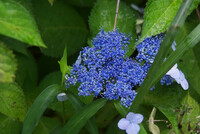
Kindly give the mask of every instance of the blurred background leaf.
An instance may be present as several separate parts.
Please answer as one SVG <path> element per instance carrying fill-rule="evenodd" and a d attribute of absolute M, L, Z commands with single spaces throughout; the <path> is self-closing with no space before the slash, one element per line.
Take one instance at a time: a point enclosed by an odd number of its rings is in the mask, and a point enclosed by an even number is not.
<path fill-rule="evenodd" d="M 48 48 L 42 48 L 42 52 L 47 55 L 49 56 L 56 57 L 61 57 L 63 53 L 64 48 L 67 46 L 67 52 L 68 56 L 69 56 L 81 50 L 82 47 L 85 46 L 88 30 L 83 20 L 77 12 L 72 7 L 68 6 L 64 0 L 59 0 L 55 2 L 53 6 L 50 5 L 47 0 L 32 0 L 33 10 L 34 15 L 39 28 L 43 39 Z"/>

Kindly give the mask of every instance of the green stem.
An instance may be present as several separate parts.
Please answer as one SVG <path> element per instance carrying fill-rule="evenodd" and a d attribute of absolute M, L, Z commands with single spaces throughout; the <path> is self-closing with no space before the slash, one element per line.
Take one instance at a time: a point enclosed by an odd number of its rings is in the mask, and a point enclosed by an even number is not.
<path fill-rule="evenodd" d="M 179 8 L 178 12 L 175 17 L 163 41 L 163 42 L 160 47 L 159 51 L 156 56 L 154 62 L 151 67 L 142 85 L 138 90 L 138 93 L 130 109 L 130 111 L 132 111 L 136 112 L 143 99 L 143 98 L 149 91 L 152 87 L 156 77 L 155 78 L 155 74 L 158 75 L 158 73 L 163 62 L 163 61 L 167 54 L 171 46 L 171 45 L 175 38 L 179 30 L 183 25 L 187 16 L 187 12 L 189 8 L 193 1 L 194 0 L 183 0 L 183 1 L 180 8 Z"/>

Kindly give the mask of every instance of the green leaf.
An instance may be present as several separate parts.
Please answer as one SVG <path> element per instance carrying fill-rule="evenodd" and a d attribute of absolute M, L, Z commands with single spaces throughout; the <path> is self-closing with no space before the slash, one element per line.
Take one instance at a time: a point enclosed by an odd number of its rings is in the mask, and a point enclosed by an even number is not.
<path fill-rule="evenodd" d="M 67 45 L 67 52 L 68 56 L 72 55 L 81 50 L 84 45 L 85 42 L 86 44 L 86 40 L 88 32 L 86 25 L 83 20 L 75 10 L 67 5 L 66 5 L 65 1 L 61 1 L 59 0 L 55 2 L 53 6 L 50 5 L 47 0 L 32 0 L 33 7 L 33 11 L 39 28 L 41 32 L 41 36 L 43 37 L 44 41 L 48 48 L 42 50 L 46 55 L 56 57 L 61 57 L 63 53 L 64 47 L 65 49 Z"/>
<path fill-rule="evenodd" d="M 2 114 L 0 114 L 0 133 L 3 134 L 20 134 L 22 126 L 22 123 L 15 119 L 11 118 L 8 117 Z"/>
<path fill-rule="evenodd" d="M 71 93 L 68 93 L 67 96 L 69 100 L 73 105 L 77 112 L 81 111 L 85 104 L 80 101 L 76 96 Z M 89 133 L 92 134 L 98 134 L 98 130 L 95 120 L 96 119 L 92 117 L 92 118 L 88 120 L 86 125 L 85 126 Z"/>
<path fill-rule="evenodd" d="M 167 106 L 163 105 L 156 105 L 156 106 L 159 110 L 160 111 L 165 115 L 172 125 L 174 132 L 178 134 L 179 132 L 178 128 L 178 124 L 177 119 L 178 113 L 174 107 Z"/>
<path fill-rule="evenodd" d="M 9 50 L 1 41 L 0 43 L 0 60 L 1 58 L 0 63 L 0 82 L 13 82 L 13 80 L 15 76 L 15 72 L 17 67 L 16 60 L 11 50 Z"/>
<path fill-rule="evenodd" d="M 165 32 L 169 27 L 177 12 L 183 0 L 149 0 L 147 3 L 145 10 L 144 17 L 143 29 L 142 34 L 138 43 L 142 41 L 143 41 L 144 38 L 159 34 Z M 190 14 L 197 6 L 199 2 L 199 0 L 194 0 L 193 4 L 192 5 L 188 14 Z"/>
<path fill-rule="evenodd" d="M 183 114 L 180 114 L 179 119 L 181 120 L 182 130 L 184 132 L 188 132 L 188 128 L 190 128 L 189 132 L 191 130 L 195 130 L 195 128 L 199 126 L 196 125 L 198 125 L 199 119 L 197 118 L 200 114 L 200 108 L 198 103 L 190 96 L 189 91 L 188 93 L 182 101 L 182 107 L 181 107 L 183 111 Z"/>
<path fill-rule="evenodd" d="M 160 130 L 158 126 L 154 124 L 154 120 L 156 112 L 156 108 L 154 107 L 150 115 L 149 120 L 149 128 L 150 132 L 152 132 L 154 134 L 160 134 Z"/>
<path fill-rule="evenodd" d="M 90 118 L 101 108 L 104 106 L 107 100 L 105 99 L 99 99 L 97 100 L 92 102 L 91 104 L 84 106 L 82 110 L 74 115 L 67 123 L 64 127 L 61 133 L 62 134 L 77 134 L 80 130 L 85 124 L 88 120 Z"/>
<path fill-rule="evenodd" d="M 34 129 L 37 125 L 43 113 L 49 105 L 55 98 L 58 93 L 58 92 L 60 88 L 58 85 L 54 84 L 55 85 L 48 86 L 36 99 L 33 104 L 30 108 L 28 112 L 24 121 L 23 129 L 22 130 L 22 134 L 32 134 L 32 133 Z"/>
<path fill-rule="evenodd" d="M 20 119 L 18 120 L 23 121 L 27 111 L 27 108 L 24 95 L 22 89 L 19 88 L 17 84 L 13 83 L 0 83 L 0 112 L 6 115 L 11 118 Z"/>
<path fill-rule="evenodd" d="M 200 68 L 199 64 L 200 62 L 198 58 L 196 57 L 195 52 L 200 52 L 200 47 L 197 45 L 195 48 L 191 49 L 185 54 L 182 57 L 180 63 L 179 61 L 179 65 L 178 68 L 184 72 L 185 76 L 189 83 L 189 86 L 193 88 L 192 89 L 196 90 L 196 91 L 200 96 L 200 74 L 199 76 L 200 72 Z M 190 91 L 190 88 L 189 89 Z"/>
<path fill-rule="evenodd" d="M 22 3 L 24 3 L 24 1 L 20 0 L 0 0 L 0 15 L 1 13 L 0 25 L 1 29 L 0 30 L 0 34 L 1 34 L 14 38 L 23 42 L 25 42 L 31 45 L 45 47 L 45 46 L 41 38 L 36 24 L 32 16 L 29 11 Z"/>
<path fill-rule="evenodd" d="M 60 126 L 62 126 L 62 124 L 58 121 L 54 119 L 47 117 L 41 117 L 41 118 L 38 125 L 35 129 L 33 133 L 34 134 L 49 134 L 53 131 L 55 131 L 53 130 Z"/>
<path fill-rule="evenodd" d="M 67 65 L 67 51 L 65 47 L 63 55 L 60 61 L 58 61 L 59 65 L 60 65 L 60 69 L 62 73 L 62 84 L 64 84 L 63 81 L 64 83 L 64 79 L 67 72 L 69 74 L 71 70 L 71 67 Z"/>
<path fill-rule="evenodd" d="M 116 109 L 120 114 L 122 117 L 126 117 L 127 113 L 128 113 L 128 109 L 124 108 L 125 107 L 121 105 L 120 101 L 116 101 L 115 100 L 114 105 Z"/>
<path fill-rule="evenodd" d="M 99 32 L 100 28 L 104 28 L 105 32 L 112 31 L 114 27 L 114 23 L 116 11 L 117 0 L 97 0 L 97 1 L 92 10 L 89 19 L 89 25 L 91 32 L 92 36 L 95 37 Z M 131 43 L 130 45 L 129 43 L 129 50 L 128 55 L 132 55 L 131 54 L 134 50 L 136 35 L 135 24 L 136 26 L 136 17 L 134 13 L 132 10 L 130 10 L 132 9 L 122 2 L 120 2 L 119 7 L 117 22 L 117 26 L 120 32 L 127 33 L 125 34 L 130 34 L 132 38 Z"/>
<path fill-rule="evenodd" d="M 139 134 L 147 134 L 146 130 L 145 129 L 142 124 L 139 124 L 140 128 Z"/>

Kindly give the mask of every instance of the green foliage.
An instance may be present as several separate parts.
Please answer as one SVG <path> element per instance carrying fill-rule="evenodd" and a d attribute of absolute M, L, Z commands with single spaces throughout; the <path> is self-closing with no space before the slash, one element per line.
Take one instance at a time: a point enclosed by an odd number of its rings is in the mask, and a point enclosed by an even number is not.
<path fill-rule="evenodd" d="M 69 100 L 72 104 L 78 113 L 84 106 L 84 104 L 74 95 L 70 93 L 68 93 L 67 96 Z M 86 128 L 90 134 L 98 134 L 98 129 L 94 118 L 92 118 L 88 120 L 86 126 Z"/>
<path fill-rule="evenodd" d="M 62 73 L 62 85 L 63 83 L 64 85 L 63 81 L 64 83 L 64 80 L 66 73 L 70 74 L 71 68 L 71 67 L 67 65 L 67 51 L 65 47 L 63 54 L 63 55 L 60 61 L 58 61 L 59 65 L 60 65 L 60 69 Z"/>
<path fill-rule="evenodd" d="M 198 10 L 194 10 L 200 2 L 199 0 L 189 0 L 126 0 L 120 1 L 117 22 L 117 27 L 119 31 L 130 35 L 131 41 L 129 45 L 129 51 L 127 55 L 134 59 L 138 51 L 134 51 L 136 38 L 139 37 L 138 42 L 142 41 L 144 38 L 167 32 L 156 58 L 142 86 L 132 88 L 138 92 L 131 109 L 126 109 L 121 105 L 120 100 L 110 101 L 101 98 L 101 96 L 78 96 L 78 89 L 80 83 L 65 89 L 65 75 L 70 73 L 71 67 L 76 60 L 82 47 L 89 45 L 92 48 L 91 38 L 95 37 L 101 27 L 107 32 L 113 30 L 117 4 L 117 0 L 0 0 L 0 108 L 0 134 L 60 134 L 64 133 L 75 134 L 79 133 L 84 134 L 90 133 L 91 134 L 113 134 L 111 133 L 125 134 L 125 130 L 120 130 L 117 125 L 120 119 L 126 116 L 129 111 L 142 114 L 144 119 L 140 126 L 140 130 L 139 134 L 146 134 L 151 132 L 164 134 L 179 133 L 199 133 L 200 97 L 200 61 L 200 49 L 199 45 L 200 37 L 200 28 L 198 16 Z M 174 82 L 171 86 L 161 86 L 158 82 L 175 63 L 178 63 L 178 67 L 184 74 L 189 83 L 189 87 L 188 91 L 184 91 L 180 85 Z M 67 94 L 68 100 L 61 102 L 55 97 L 62 92 Z M 138 30 L 136 35 L 136 21 L 141 24 L 144 21 L 142 29 Z M 171 45 L 174 40 L 177 42 L 176 51 L 171 51 Z M 131 9 L 131 3 L 136 4 L 134 9 L 139 8 L 140 12 Z M 157 111 L 155 121 L 155 108 L 152 112 L 152 107 L 156 107 Z M 156 86 L 153 91 L 148 90 L 153 86 Z M 144 14 L 142 12 L 143 7 L 145 7 Z M 90 35 L 88 39 L 88 32 Z"/>
<path fill-rule="evenodd" d="M 144 18 L 143 29 L 142 34 L 139 41 L 137 42 L 141 42 L 144 38 L 153 36 L 154 35 L 165 32 L 169 27 L 177 12 L 181 4 L 182 0 L 149 0 L 146 5 Z M 194 1 L 190 9 L 189 14 L 196 8 L 199 3 L 199 0 L 194 0 Z"/>
<path fill-rule="evenodd" d="M 94 38 L 101 28 L 104 28 L 105 31 L 112 31 L 114 27 L 114 23 L 116 10 L 117 1 L 115 0 L 97 0 L 97 1 L 92 10 L 89 19 L 89 25 L 91 34 Z M 122 2 L 121 2 L 119 6 L 118 18 L 117 19 L 117 24 L 116 26 L 118 27 L 119 31 L 130 35 L 132 38 L 131 44 L 129 46 L 129 50 L 128 55 L 131 55 L 134 50 L 136 35 L 135 27 L 136 21 L 136 17 L 135 13 L 131 10 L 132 9 Z"/>
<path fill-rule="evenodd" d="M 32 133 L 34 129 L 37 125 L 43 113 L 51 102 L 55 99 L 56 95 L 57 95 L 60 88 L 58 85 L 54 84 L 55 85 L 48 86 L 36 99 L 33 104 L 30 108 L 28 112 L 27 113 L 26 117 L 24 121 L 22 132 L 22 134 L 30 134 Z"/>
<path fill-rule="evenodd" d="M 69 56 L 79 51 L 84 45 L 88 32 L 86 25 L 82 19 L 76 11 L 72 8 L 67 5 L 64 1 L 60 0 L 55 2 L 53 6 L 50 5 L 47 0 L 32 0 L 33 8 L 33 12 L 34 14 L 43 39 L 48 48 L 46 48 L 42 49 L 42 52 L 49 56 L 57 57 L 61 57 L 63 53 L 64 47 L 65 49 L 67 45 L 67 52 L 68 56 Z"/>
<path fill-rule="evenodd" d="M 21 130 L 22 124 L 22 123 L 15 119 L 11 118 L 8 117 L 2 114 L 0 114 L 0 133 L 3 134 L 19 134 Z"/>
<path fill-rule="evenodd" d="M 30 45 L 45 47 L 45 46 L 41 38 L 36 24 L 34 19 L 27 8 L 28 7 L 25 7 L 22 0 L 0 0 L 0 15 L 1 13 L 0 28 L 1 26 L 0 33 L 2 34 L 19 40 L 27 43 Z"/>
<path fill-rule="evenodd" d="M 193 131 L 194 132 L 195 132 L 195 128 L 198 127 L 198 123 L 199 121 L 198 117 L 200 114 L 200 108 L 198 103 L 190 96 L 189 91 L 188 93 L 183 99 L 181 103 L 182 103 L 181 111 L 179 116 L 178 119 L 179 119 L 181 126 L 182 124 L 181 132 L 188 132 L 188 133 Z"/>
<path fill-rule="evenodd" d="M 1 58 L 0 63 L 0 82 L 13 82 L 14 76 L 15 78 L 15 73 L 17 66 L 16 60 L 14 55 L 13 55 L 12 51 L 7 48 L 1 41 L 0 43 L 0 60 Z"/>
<path fill-rule="evenodd" d="M 53 133 L 56 129 L 60 127 L 60 130 L 57 130 L 57 132 L 58 134 L 61 129 L 62 124 L 58 121 L 54 119 L 46 117 L 42 117 L 39 122 L 37 127 L 35 129 L 33 133 L 34 134 L 49 134 Z"/>
<path fill-rule="evenodd" d="M 62 134 L 77 134 L 80 130 L 85 124 L 88 120 L 90 118 L 101 108 L 104 106 L 107 100 L 102 98 L 103 99 L 99 99 L 86 106 L 80 111 L 73 116 L 67 123 L 64 127 L 61 133 Z"/>
<path fill-rule="evenodd" d="M 27 111 L 27 108 L 23 92 L 19 86 L 15 83 L 0 83 L 0 112 L 8 116 L 8 117 L 18 119 L 18 120 L 23 121 Z"/>

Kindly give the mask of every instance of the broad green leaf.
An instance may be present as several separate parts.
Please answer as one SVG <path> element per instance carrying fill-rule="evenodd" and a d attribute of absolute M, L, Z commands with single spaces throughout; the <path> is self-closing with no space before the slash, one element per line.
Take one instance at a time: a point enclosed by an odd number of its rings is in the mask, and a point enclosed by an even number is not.
<path fill-rule="evenodd" d="M 76 96 L 71 93 L 68 93 L 67 96 L 69 100 L 73 105 L 77 112 L 81 111 L 85 104 L 79 100 Z M 98 134 L 98 130 L 95 120 L 96 119 L 92 117 L 92 118 L 88 120 L 86 125 L 85 126 L 89 133 L 92 134 Z"/>
<path fill-rule="evenodd" d="M 27 108 L 23 91 L 19 88 L 17 84 L 13 83 L 0 83 L 0 112 L 6 115 L 11 118 L 20 119 L 18 120 L 23 121 L 27 111 Z"/>
<path fill-rule="evenodd" d="M 144 17 L 143 29 L 142 34 L 138 43 L 142 41 L 144 38 L 159 34 L 165 32 L 169 27 L 177 12 L 183 0 L 149 0 L 147 3 L 145 10 Z M 194 0 L 194 1 L 190 9 L 188 14 L 190 14 L 197 6 L 199 2 L 199 0 Z"/>
<path fill-rule="evenodd" d="M 182 101 L 182 106 L 181 108 L 182 112 L 179 116 L 179 120 L 181 121 L 180 123 L 182 126 L 182 128 L 181 128 L 183 132 L 188 132 L 188 133 L 193 130 L 194 134 L 195 132 L 195 128 L 198 127 L 198 125 L 197 127 L 199 121 L 198 117 L 200 114 L 200 108 L 198 103 L 190 96 L 189 91 L 188 93 Z M 189 127 L 189 131 L 188 129 Z"/>
<path fill-rule="evenodd" d="M 0 134 L 20 134 L 22 126 L 22 123 L 15 119 L 11 118 L 10 118 L 2 114 L 0 114 Z"/>
<path fill-rule="evenodd" d="M 17 66 L 16 60 L 11 50 L 9 50 L 1 41 L 0 44 L 0 82 L 13 82 L 14 76 L 15 78 L 15 73 Z"/>
<path fill-rule="evenodd" d="M 58 61 L 59 65 L 60 65 L 60 69 L 62 73 L 62 84 L 64 84 L 63 81 L 64 83 L 64 79 L 67 72 L 69 74 L 71 70 L 71 67 L 67 65 L 67 51 L 65 47 L 63 54 L 63 55 L 60 61 Z"/>
<path fill-rule="evenodd" d="M 77 52 L 80 51 L 86 42 L 86 40 L 88 32 L 86 25 L 83 20 L 75 10 L 67 5 L 64 1 L 57 0 L 52 7 L 47 0 L 32 0 L 33 8 L 33 12 L 35 16 L 36 20 L 36 21 L 41 32 L 41 35 L 44 40 L 44 41 L 48 48 L 42 50 L 46 55 L 56 57 L 61 57 L 63 53 L 64 47 L 65 49 L 67 45 L 67 52 L 68 56 L 72 55 Z"/>
<path fill-rule="evenodd" d="M 53 131 L 55 131 L 53 130 L 60 126 L 62 126 L 62 124 L 57 120 L 47 117 L 41 117 L 41 118 L 38 125 L 35 129 L 33 133 L 34 134 L 49 134 Z"/>
<path fill-rule="evenodd" d="M 114 26 L 115 15 L 116 13 L 117 0 L 97 0 L 97 1 L 92 10 L 89 19 L 89 25 L 92 37 L 96 36 L 100 29 L 103 28 L 106 32 L 111 31 L 113 30 Z M 120 32 L 127 33 L 125 34 L 131 35 L 132 38 L 131 43 L 129 46 L 129 50 L 128 55 L 130 55 L 134 50 L 136 35 L 135 25 L 136 21 L 136 17 L 133 11 L 127 5 L 122 2 L 120 2 L 119 7 L 117 22 L 117 26 Z"/>
<path fill-rule="evenodd" d="M 60 87 L 58 85 L 54 84 L 55 85 L 48 86 L 36 99 L 32 105 L 27 113 L 26 117 L 24 121 L 22 132 L 22 134 L 32 134 L 32 133 L 34 129 L 37 125 L 43 113 L 49 105 L 55 98 L 58 93 L 58 92 L 60 89 Z"/>
<path fill-rule="evenodd" d="M 158 126 L 154 124 L 154 120 L 156 113 L 156 108 L 154 107 L 150 115 L 149 120 L 149 128 L 150 132 L 152 132 L 154 134 L 160 134 L 160 130 Z"/>
<path fill-rule="evenodd" d="M 83 109 L 74 115 L 67 123 L 64 127 L 61 133 L 62 134 L 77 134 L 80 130 L 85 124 L 88 120 L 90 118 L 101 108 L 104 106 L 107 100 L 105 99 L 99 99 L 95 101 L 94 101 L 90 104 L 83 107 Z"/>
<path fill-rule="evenodd" d="M 174 132 L 178 134 L 179 133 L 178 126 L 178 120 L 177 122 L 178 113 L 174 107 L 167 106 L 163 105 L 156 105 L 156 106 L 159 110 L 160 111 L 165 115 L 172 125 Z"/>
<path fill-rule="evenodd" d="M 127 113 L 128 113 L 128 109 L 124 108 L 125 107 L 121 105 L 120 101 L 116 101 L 115 100 L 114 105 L 116 109 L 120 114 L 122 117 L 126 117 Z"/>
<path fill-rule="evenodd" d="M 41 38 L 36 24 L 34 19 L 27 8 L 22 4 L 24 2 L 21 0 L 0 0 L 0 12 L 1 16 L 0 21 L 0 34 L 2 34 L 16 39 L 29 44 L 30 45 L 45 47 L 45 46 Z"/>

